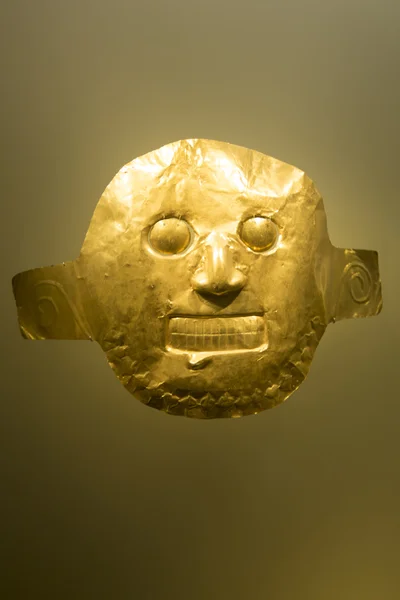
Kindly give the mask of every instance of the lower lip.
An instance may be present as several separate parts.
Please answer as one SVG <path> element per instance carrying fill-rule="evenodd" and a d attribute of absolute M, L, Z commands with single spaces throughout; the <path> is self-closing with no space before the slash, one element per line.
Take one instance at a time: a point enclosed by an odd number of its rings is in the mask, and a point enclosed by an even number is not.
<path fill-rule="evenodd" d="M 266 328 L 263 316 L 255 315 L 243 315 L 243 316 L 209 317 L 173 317 L 169 319 L 167 337 L 167 348 L 180 352 L 194 352 L 198 353 L 205 352 L 225 352 L 254 350 L 266 345 Z"/>

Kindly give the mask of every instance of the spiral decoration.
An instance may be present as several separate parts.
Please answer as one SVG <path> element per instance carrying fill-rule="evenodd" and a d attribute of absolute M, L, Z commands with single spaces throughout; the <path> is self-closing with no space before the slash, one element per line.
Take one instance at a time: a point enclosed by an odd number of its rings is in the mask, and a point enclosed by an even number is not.
<path fill-rule="evenodd" d="M 359 304 L 364 304 L 368 302 L 372 294 L 373 284 L 371 274 L 365 265 L 358 262 L 347 265 L 345 272 L 348 289 L 353 300 Z"/>

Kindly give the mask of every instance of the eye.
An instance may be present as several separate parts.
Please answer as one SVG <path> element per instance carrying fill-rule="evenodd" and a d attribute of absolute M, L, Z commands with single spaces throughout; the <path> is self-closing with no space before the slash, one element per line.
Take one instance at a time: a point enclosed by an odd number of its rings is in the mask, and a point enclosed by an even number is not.
<path fill-rule="evenodd" d="M 277 240 L 279 235 L 277 226 L 272 220 L 266 217 L 257 216 L 259 217 L 252 217 L 243 222 L 239 225 L 238 232 L 243 242 L 254 251 L 259 252 L 263 252 L 273 247 Z"/>
<path fill-rule="evenodd" d="M 170 255 L 182 253 L 187 248 L 191 241 L 191 230 L 188 224 L 184 220 L 171 217 L 172 218 L 162 219 L 154 224 L 149 233 L 149 242 L 154 250 L 161 254 Z"/>

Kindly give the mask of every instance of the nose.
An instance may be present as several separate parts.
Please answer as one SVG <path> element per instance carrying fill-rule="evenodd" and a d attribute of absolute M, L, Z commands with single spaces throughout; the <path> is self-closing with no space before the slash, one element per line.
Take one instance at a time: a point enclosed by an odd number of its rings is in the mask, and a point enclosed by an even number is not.
<path fill-rule="evenodd" d="M 213 232 L 207 238 L 204 243 L 204 253 L 201 265 L 192 278 L 192 283 L 193 289 L 200 293 L 221 296 L 241 290 L 246 282 L 246 276 L 236 267 L 229 244 L 229 239 L 225 234 Z"/>

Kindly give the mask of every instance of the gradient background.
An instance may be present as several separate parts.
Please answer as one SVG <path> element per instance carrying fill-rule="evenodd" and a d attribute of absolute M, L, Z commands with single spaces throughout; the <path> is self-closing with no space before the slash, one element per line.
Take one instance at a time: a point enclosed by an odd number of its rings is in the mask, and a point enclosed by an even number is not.
<path fill-rule="evenodd" d="M 393 1 L 354 0 L 312 1 L 145 0 L 16 0 L 2 5 L 1 234 L 1 527 L 0 596 L 6 600 L 22 599 L 259 600 L 397 600 L 400 596 L 400 462 L 399 348 L 400 344 L 399 271 L 400 4 Z M 334 245 L 379 250 L 385 308 L 379 317 L 330 325 L 318 349 L 308 379 L 285 404 L 252 418 L 206 422 L 168 416 L 137 403 L 116 379 L 97 344 L 68 341 L 29 342 L 20 338 L 10 278 L 19 271 L 76 258 L 98 198 L 121 165 L 166 143 L 189 137 L 213 138 L 256 149 L 304 169 L 323 193 Z"/>

